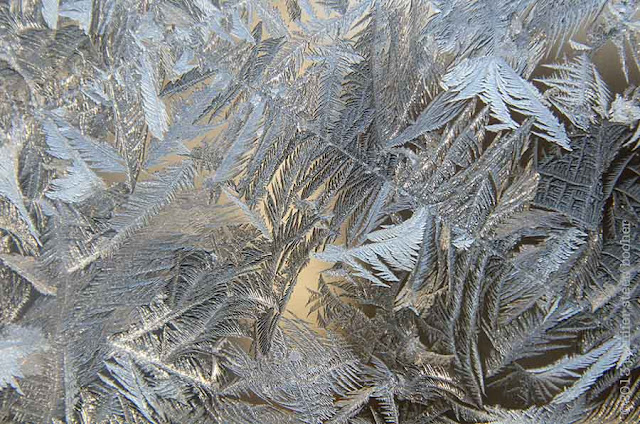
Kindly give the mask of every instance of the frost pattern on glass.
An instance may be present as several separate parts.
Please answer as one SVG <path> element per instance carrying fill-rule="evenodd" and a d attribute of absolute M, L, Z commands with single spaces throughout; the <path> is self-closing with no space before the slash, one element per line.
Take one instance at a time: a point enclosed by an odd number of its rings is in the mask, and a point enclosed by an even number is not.
<path fill-rule="evenodd" d="M 7 0 L 0 6 L 0 423 L 422 424 L 433 423 L 551 424 L 640 422 L 640 88 L 640 6 L 633 0 Z M 304 285 L 310 286 L 305 317 L 291 313 Z M 324 268 L 308 285 L 309 265 Z"/>

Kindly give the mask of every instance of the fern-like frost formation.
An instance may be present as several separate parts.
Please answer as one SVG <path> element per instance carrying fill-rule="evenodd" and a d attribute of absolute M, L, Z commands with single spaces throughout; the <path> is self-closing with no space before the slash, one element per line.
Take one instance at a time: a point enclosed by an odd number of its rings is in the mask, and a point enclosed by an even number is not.
<path fill-rule="evenodd" d="M 640 2 L 632 0 L 8 0 L 0 3 L 0 423 L 420 424 L 609 424 L 640 423 L 640 88 Z"/>

